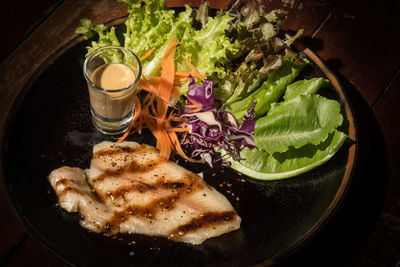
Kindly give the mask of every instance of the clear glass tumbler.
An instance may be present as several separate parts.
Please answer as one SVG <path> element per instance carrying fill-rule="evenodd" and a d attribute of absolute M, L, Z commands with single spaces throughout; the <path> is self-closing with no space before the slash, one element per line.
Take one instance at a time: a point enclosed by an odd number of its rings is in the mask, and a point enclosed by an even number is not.
<path fill-rule="evenodd" d="M 135 98 L 137 88 L 137 84 L 141 76 L 142 67 L 139 59 L 134 53 L 124 47 L 116 46 L 105 46 L 95 50 L 87 56 L 84 62 L 83 69 L 84 76 L 87 82 L 89 90 L 91 112 L 93 125 L 101 132 L 108 135 L 116 135 L 124 132 L 128 127 L 133 117 Z"/>

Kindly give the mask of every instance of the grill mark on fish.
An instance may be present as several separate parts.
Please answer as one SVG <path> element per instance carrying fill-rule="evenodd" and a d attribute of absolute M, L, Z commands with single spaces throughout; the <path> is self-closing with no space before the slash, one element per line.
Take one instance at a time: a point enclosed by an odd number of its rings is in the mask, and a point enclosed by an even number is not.
<path fill-rule="evenodd" d="M 109 234 L 113 234 L 118 232 L 120 225 L 131 217 L 133 216 L 137 217 L 146 218 L 150 220 L 155 218 L 156 214 L 160 211 L 167 210 L 171 209 L 175 207 L 176 200 L 180 198 L 179 194 L 163 197 L 155 200 L 151 202 L 146 205 L 140 205 L 130 206 L 124 210 L 120 211 L 114 212 L 113 217 L 105 224 L 104 231 Z"/>
<path fill-rule="evenodd" d="M 176 192 L 178 193 L 187 195 L 203 189 L 205 185 L 206 185 L 204 181 L 200 180 L 198 176 L 194 174 L 190 173 L 186 173 L 182 179 L 184 181 L 170 181 L 166 182 L 162 179 L 159 179 L 156 184 L 153 184 L 153 186 L 167 189 L 171 189 L 171 192 Z"/>
<path fill-rule="evenodd" d="M 98 151 L 93 155 L 93 159 L 97 158 L 106 157 L 114 157 L 121 154 L 127 154 L 134 153 L 139 154 L 148 153 L 152 148 L 143 144 L 137 147 L 125 146 L 111 146 L 110 149 L 106 149 Z"/>
<path fill-rule="evenodd" d="M 54 187 L 57 188 L 61 185 L 67 186 L 65 185 L 67 185 L 69 181 L 71 181 L 70 179 L 62 178 L 61 178 L 56 182 Z"/>
<path fill-rule="evenodd" d="M 89 186 L 91 193 L 95 200 L 97 200 L 99 203 L 104 204 L 105 204 L 105 201 L 102 195 L 98 193 L 98 191 L 93 187 L 91 183 L 87 182 L 88 187 Z"/>
<path fill-rule="evenodd" d="M 54 187 L 57 188 L 61 185 L 66 186 L 76 185 L 77 186 L 85 186 L 88 184 L 85 182 L 74 180 L 67 178 L 62 177 L 55 183 Z"/>
<path fill-rule="evenodd" d="M 136 193 L 134 192 L 144 193 L 151 190 L 155 190 L 157 189 L 153 186 L 144 183 L 140 183 L 136 182 L 135 183 L 131 185 L 125 186 L 120 187 L 114 191 L 109 192 L 109 196 L 115 199 L 120 198 L 126 199 L 125 198 L 125 196 L 130 193 Z"/>
<path fill-rule="evenodd" d="M 191 221 L 186 224 L 178 226 L 177 228 L 170 233 L 170 238 L 173 239 L 178 238 L 184 235 L 197 230 L 204 227 L 210 227 L 214 225 L 217 225 L 223 222 L 228 222 L 233 220 L 237 214 L 235 211 L 230 211 L 226 212 L 209 212 L 204 214 L 197 218 L 193 218 Z"/>
<path fill-rule="evenodd" d="M 135 174 L 146 173 L 152 170 L 158 168 L 159 164 L 165 161 L 164 159 L 160 159 L 158 160 L 152 160 L 148 162 L 145 164 L 141 164 L 133 160 L 130 162 L 129 166 L 125 167 L 126 168 L 109 169 L 105 170 L 102 174 L 92 179 L 92 183 L 95 183 L 100 182 L 107 178 L 112 178 L 112 176 L 115 176 L 123 174 L 131 174 L 131 175 Z"/>
<path fill-rule="evenodd" d="M 101 197 L 103 203 L 105 198 L 109 198 L 115 206 L 120 207 L 120 205 L 115 203 L 116 199 L 121 199 L 126 200 L 126 196 L 131 193 L 133 194 L 138 192 L 141 193 L 145 193 L 149 191 L 156 191 L 160 188 L 168 189 L 170 193 L 170 197 L 178 199 L 182 196 L 187 196 L 196 192 L 203 189 L 206 184 L 201 180 L 194 174 L 190 173 L 186 173 L 183 179 L 186 182 L 178 181 L 171 181 L 165 182 L 163 178 L 159 178 L 156 182 L 151 184 L 147 184 L 142 182 L 131 181 L 131 185 L 122 186 L 118 188 L 114 191 L 106 191 Z M 153 207 L 155 202 L 163 202 L 163 198 L 159 199 L 155 199 L 152 204 L 148 204 Z M 112 175 L 111 177 L 103 177 L 103 180 L 108 179 L 108 178 L 113 179 Z M 156 210 L 152 213 L 156 214 L 159 210 Z M 100 193 L 98 195 L 100 198 Z"/>
<path fill-rule="evenodd" d="M 68 193 L 75 193 L 81 195 L 85 195 L 86 193 L 80 189 L 73 187 L 66 187 L 61 190 L 56 192 L 58 193 L 56 194 L 60 197 L 61 197 L 67 194 Z"/>
<path fill-rule="evenodd" d="M 80 183 L 75 183 L 75 181 L 68 179 L 62 179 L 56 183 L 55 188 L 57 188 L 57 184 L 61 186 L 61 184 L 65 186 L 62 190 L 57 190 L 57 194 L 59 198 L 60 197 L 64 196 L 69 193 L 75 193 L 83 196 L 88 194 L 92 196 L 94 199 L 100 203 L 105 204 L 104 199 L 97 191 L 93 189 L 89 183 L 86 185 L 90 187 L 90 192 L 85 192 L 85 191 L 75 187 L 70 186 L 70 182 L 73 182 L 75 185 Z"/>

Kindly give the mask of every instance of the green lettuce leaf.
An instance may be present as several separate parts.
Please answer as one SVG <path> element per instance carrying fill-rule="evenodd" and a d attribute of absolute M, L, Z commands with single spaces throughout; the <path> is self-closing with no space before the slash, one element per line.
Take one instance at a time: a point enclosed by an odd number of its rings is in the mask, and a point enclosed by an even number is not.
<path fill-rule="evenodd" d="M 275 153 L 272 155 L 262 150 L 245 148 L 240 151 L 240 156 L 244 160 L 236 161 L 231 158 L 226 159 L 226 161 L 230 162 L 233 169 L 255 179 L 268 180 L 277 180 L 292 177 L 306 172 L 328 161 L 340 148 L 347 138 L 347 135 L 339 131 L 336 130 L 330 134 L 326 140 L 318 145 L 308 144 L 298 149 L 292 147 L 287 151 L 283 153 Z M 225 154 L 223 150 L 221 154 Z"/>
<path fill-rule="evenodd" d="M 125 22 L 126 28 L 124 35 L 125 41 L 124 46 L 132 51 L 140 57 L 144 55 L 148 51 L 153 48 L 155 49 L 151 56 L 142 62 L 143 68 L 143 74 L 145 77 L 158 76 L 161 68 L 161 60 L 163 55 L 171 40 L 175 35 L 180 41 L 180 47 L 177 51 L 183 51 L 182 47 L 194 46 L 190 37 L 193 33 L 192 22 L 193 20 L 191 16 L 192 10 L 187 4 L 184 11 L 175 16 L 175 11 L 166 9 L 159 1 L 150 2 L 144 7 L 138 6 L 134 3 L 129 8 L 130 12 L 127 21 Z M 190 44 L 185 45 L 185 41 L 189 41 Z"/>
<path fill-rule="evenodd" d="M 196 49 L 192 51 L 187 49 L 187 54 L 192 53 L 192 63 L 200 73 L 209 75 L 213 73 L 217 75 L 219 79 L 223 79 L 228 75 L 224 65 L 230 61 L 227 57 L 227 53 L 236 53 L 238 49 L 228 38 L 225 33 L 225 29 L 229 26 L 229 22 L 233 20 L 229 12 L 225 12 L 221 11 L 215 18 L 210 17 L 209 16 L 204 28 L 195 32 L 194 36 L 190 37 L 198 43 Z"/>
<path fill-rule="evenodd" d="M 260 88 L 256 90 L 246 97 L 232 103 L 228 103 L 226 106 L 227 110 L 231 112 L 240 123 L 244 115 L 248 109 L 252 106 L 254 102 L 257 102 L 255 109 L 256 117 L 257 118 L 265 114 L 269 110 L 271 103 L 278 101 L 282 96 L 285 91 L 287 85 L 291 83 L 296 78 L 303 68 L 304 68 L 305 64 L 296 64 L 291 61 L 284 61 L 280 67 L 272 71 L 268 77 L 268 79 L 262 84 Z"/>
<path fill-rule="evenodd" d="M 198 11 L 196 14 L 196 21 L 200 22 L 203 28 L 204 28 L 208 21 L 209 15 L 209 6 L 210 8 L 209 2 L 205 2 L 199 6 Z"/>
<path fill-rule="evenodd" d="M 113 45 L 120 46 L 120 43 L 116 35 L 114 27 L 109 28 L 101 24 L 94 26 L 90 20 L 86 19 L 82 19 L 81 24 L 82 26 L 77 28 L 75 32 L 78 34 L 82 34 L 86 39 L 92 38 L 96 34 L 98 37 L 98 41 L 92 41 L 91 46 L 87 47 L 87 56 L 93 51 L 98 48 L 105 46 Z"/>
<path fill-rule="evenodd" d="M 313 78 L 309 80 L 300 80 L 288 85 L 284 96 L 284 100 L 289 100 L 294 98 L 298 96 L 299 95 L 307 95 L 316 94 L 318 90 L 322 87 L 326 87 L 330 86 L 329 80 L 322 78 Z"/>
<path fill-rule="evenodd" d="M 284 152 L 288 150 L 290 146 L 298 148 L 309 143 L 316 145 L 324 141 L 327 137 L 334 129 L 342 124 L 343 118 L 340 112 L 340 105 L 337 101 L 328 99 L 319 95 L 301 95 L 293 99 L 283 102 L 271 110 L 266 116 L 259 119 L 256 121 L 254 136 L 256 147 L 266 151 L 271 154 L 275 152 Z"/>

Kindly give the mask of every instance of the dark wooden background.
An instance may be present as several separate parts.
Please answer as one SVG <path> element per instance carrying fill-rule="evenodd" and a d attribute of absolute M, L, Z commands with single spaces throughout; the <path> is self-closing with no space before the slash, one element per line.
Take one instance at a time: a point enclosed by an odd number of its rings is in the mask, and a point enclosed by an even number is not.
<path fill-rule="evenodd" d="M 280 8 L 288 11 L 288 18 L 284 25 L 285 30 L 297 30 L 304 27 L 303 42 L 316 52 L 339 77 L 344 86 L 354 110 L 359 134 L 359 150 L 356 170 L 347 195 L 338 211 L 325 227 L 313 240 L 282 264 L 288 266 L 305 264 L 312 266 L 392 266 L 400 262 L 400 124 L 398 120 L 400 113 L 400 37 L 400 0 L 379 1 L 373 0 L 264 0 L 271 9 Z M 0 4 L 0 37 L 0 129 L 2 129 L 10 107 L 19 91 L 35 70 L 51 53 L 76 36 L 74 32 L 81 18 L 89 18 L 96 24 L 126 15 L 126 8 L 115 0 L 64 0 L 18 1 L 2 0 Z M 31 238 L 11 207 L 1 182 L 0 187 L 0 266 L 64 266 L 61 262 L 48 252 L 35 240 Z M 196 7 L 201 1 L 170 0 L 169 6 L 180 6 L 184 1 Z M 226 0 L 210 1 L 212 7 L 225 8 L 232 1 Z"/>

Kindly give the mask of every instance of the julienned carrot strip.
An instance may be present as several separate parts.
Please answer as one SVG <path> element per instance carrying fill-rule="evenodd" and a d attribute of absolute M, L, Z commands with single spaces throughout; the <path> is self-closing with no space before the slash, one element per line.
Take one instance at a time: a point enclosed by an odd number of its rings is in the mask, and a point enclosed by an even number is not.
<path fill-rule="evenodd" d="M 138 83 L 138 87 L 139 87 L 144 90 L 152 94 L 158 95 L 159 94 L 156 87 L 148 80 L 141 78 Z"/>
<path fill-rule="evenodd" d="M 175 97 L 179 95 L 180 93 L 180 88 L 176 86 L 173 86 L 172 88 L 171 97 Z"/>
<path fill-rule="evenodd" d="M 191 75 L 199 78 L 204 82 L 205 80 L 206 75 L 201 75 L 190 62 L 185 56 L 182 56 L 188 65 L 191 70 Z"/>
<path fill-rule="evenodd" d="M 187 75 L 187 78 L 186 76 L 178 77 L 180 76 L 175 76 L 174 80 L 174 84 L 180 84 L 184 82 L 189 79 Z M 161 81 L 161 77 L 152 77 L 152 80 L 155 82 L 157 82 L 157 84 Z"/>
<path fill-rule="evenodd" d="M 175 76 L 181 76 L 186 77 L 190 75 L 190 72 L 177 72 L 179 71 L 175 72 Z"/>
<path fill-rule="evenodd" d="M 187 127 L 173 127 L 175 128 L 173 128 L 168 129 L 167 127 L 166 131 L 171 132 L 186 132 L 191 128 Z"/>
<path fill-rule="evenodd" d="M 158 89 L 161 97 L 169 99 L 171 97 L 171 93 L 173 85 L 175 71 L 174 60 L 175 50 L 178 43 L 177 39 L 174 37 L 168 46 L 162 59 L 162 64 L 161 77 Z M 163 102 L 157 102 L 157 117 L 156 121 L 158 130 L 162 130 L 157 139 L 157 146 L 160 151 L 160 156 L 169 159 L 171 151 L 171 146 L 172 144 L 169 139 L 165 130 L 165 119 L 167 114 L 168 106 Z"/>
<path fill-rule="evenodd" d="M 162 59 L 162 63 L 161 78 L 158 89 L 160 96 L 166 99 L 170 99 L 174 80 L 175 74 L 175 67 L 174 58 L 176 47 L 179 41 L 174 36 L 172 40 L 168 46 Z M 158 110 L 164 118 L 166 114 L 167 110 L 167 105 L 157 105 Z"/>
<path fill-rule="evenodd" d="M 189 112 L 194 113 L 201 111 L 202 107 L 201 105 L 189 97 L 187 97 L 188 99 L 192 104 L 187 105 L 184 107 L 189 108 L 193 109 Z"/>
<path fill-rule="evenodd" d="M 135 97 L 135 104 L 134 115 L 130 124 L 127 130 L 124 134 L 124 135 L 120 137 L 117 141 L 118 142 L 120 142 L 124 140 L 129 135 L 141 113 L 142 109 L 141 108 L 141 106 L 140 100 L 137 94 Z"/>
<path fill-rule="evenodd" d="M 162 58 L 161 76 L 148 79 L 142 76 L 139 82 L 138 86 L 148 92 L 140 105 L 139 96 L 135 97 L 135 112 L 133 120 L 125 134 L 118 140 L 119 142 L 125 140 L 127 136 L 135 130 L 141 133 L 143 128 L 148 128 L 156 138 L 157 142 L 156 146 L 160 151 L 160 156 L 169 159 L 172 149 L 188 161 L 195 162 L 199 162 L 188 157 L 183 150 L 177 136 L 176 132 L 182 132 L 186 135 L 190 128 L 185 124 L 179 127 L 175 127 L 170 123 L 175 122 L 181 122 L 185 123 L 186 119 L 174 116 L 174 112 L 168 112 L 168 107 L 176 108 L 170 102 L 171 97 L 179 95 L 179 88 L 175 85 L 186 81 L 190 75 L 203 79 L 207 76 L 199 74 L 187 58 L 184 57 L 192 72 L 176 72 L 174 58 L 177 45 L 180 42 L 174 37 L 169 44 Z M 191 99 L 192 105 L 186 106 L 197 110 L 201 106 Z M 142 56 L 141 60 L 150 56 L 154 49 L 151 49 Z"/>
<path fill-rule="evenodd" d="M 189 78 L 188 76 L 184 77 L 175 76 L 174 83 L 174 84 L 178 84 L 178 85 L 183 83 L 189 79 Z"/>
<path fill-rule="evenodd" d="M 140 59 L 140 61 L 142 61 L 150 56 L 155 49 L 156 48 L 153 48 L 151 49 L 144 54 Z"/>
<path fill-rule="evenodd" d="M 186 133 L 185 131 L 182 139 L 182 140 L 181 144 L 184 140 L 186 140 L 188 132 L 187 130 Z M 186 127 L 186 124 L 185 125 Z"/>
<path fill-rule="evenodd" d="M 191 108 L 193 109 L 189 112 L 192 113 L 196 113 L 201 111 L 201 108 L 193 106 L 184 106 L 190 108 Z"/>
<path fill-rule="evenodd" d="M 178 154 L 180 154 L 182 157 L 190 162 L 198 163 L 203 161 L 197 160 L 192 159 L 185 154 L 181 146 L 177 136 L 176 133 L 177 132 L 170 132 L 169 134 L 169 138 L 170 138 L 172 142 L 174 147 Z"/>
<path fill-rule="evenodd" d="M 160 78 L 158 77 L 154 77 L 150 79 L 152 80 L 141 79 L 139 80 L 138 87 L 139 87 L 152 94 L 159 96 L 158 87 L 159 81 L 153 78 Z M 169 100 L 163 97 L 160 97 L 161 99 L 169 105 L 172 106 L 172 105 Z"/>
<path fill-rule="evenodd" d="M 188 120 L 180 117 L 171 117 L 173 118 L 169 118 L 169 121 L 182 123 L 187 121 Z"/>

